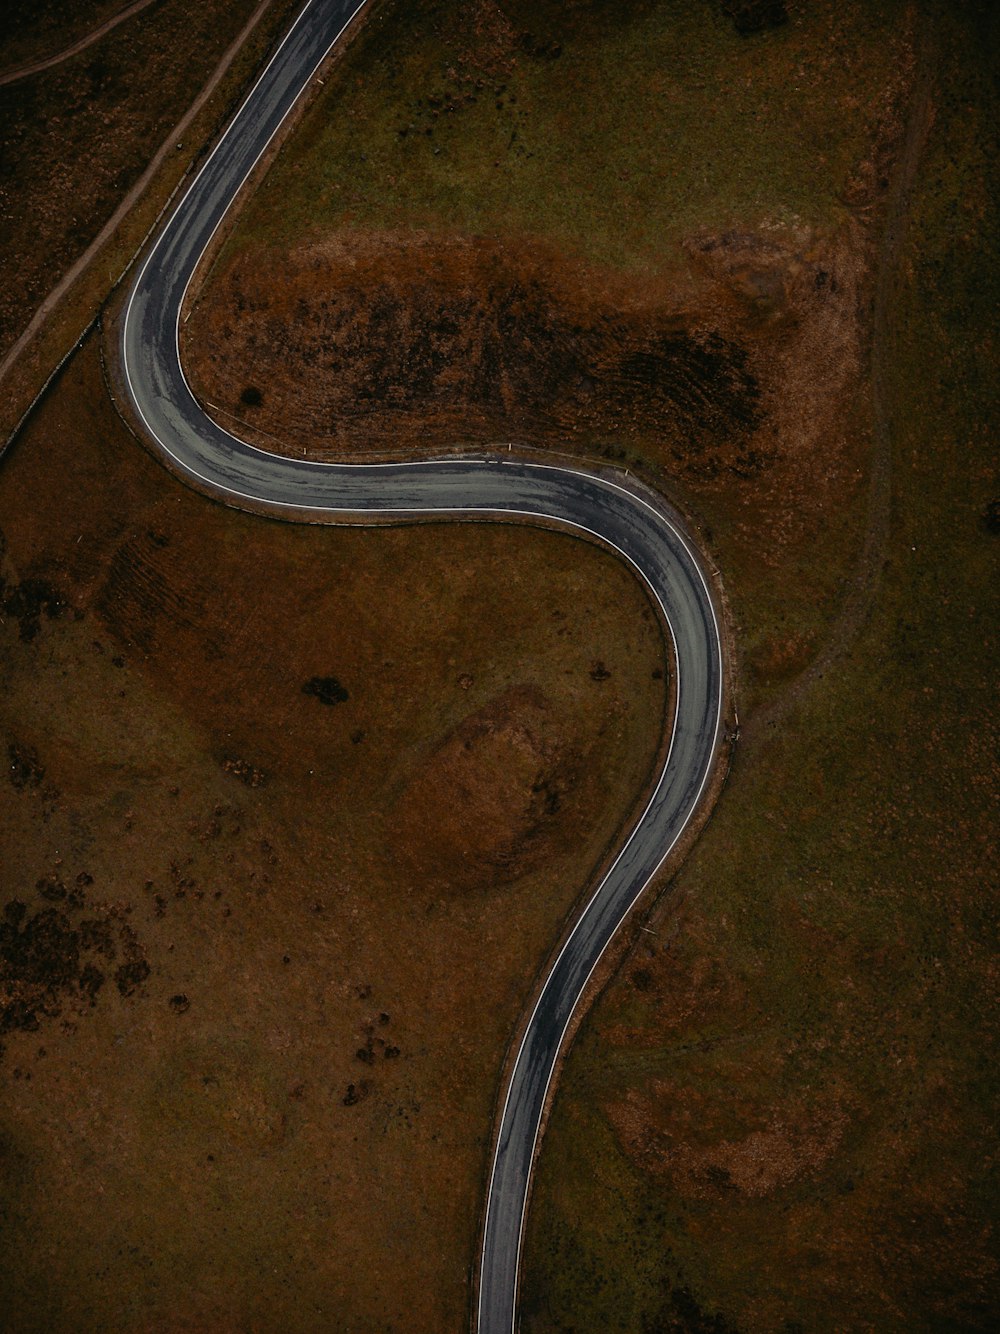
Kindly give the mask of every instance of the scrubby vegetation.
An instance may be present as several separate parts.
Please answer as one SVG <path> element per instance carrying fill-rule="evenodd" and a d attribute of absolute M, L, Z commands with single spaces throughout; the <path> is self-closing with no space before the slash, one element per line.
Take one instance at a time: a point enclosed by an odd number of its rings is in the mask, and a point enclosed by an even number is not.
<path fill-rule="evenodd" d="M 996 1298 L 989 1248 L 993 919 L 990 835 L 998 777 L 988 714 L 995 668 L 996 174 L 990 7 L 821 0 L 817 4 L 474 1 L 457 24 L 448 5 L 386 0 L 350 49 L 220 254 L 189 324 L 186 351 L 203 392 L 275 446 L 340 455 L 467 446 L 498 438 L 627 462 L 688 508 L 722 571 L 733 617 L 741 743 L 716 816 L 583 1029 L 562 1076 L 533 1195 L 522 1294 L 526 1330 L 988 1329 Z M 464 1327 L 496 1070 L 532 976 L 570 904 L 641 788 L 663 716 L 665 667 L 656 621 L 624 570 L 562 537 L 488 527 L 340 533 L 294 529 L 225 513 L 178 490 L 128 443 L 110 413 L 90 350 L 74 364 L 0 475 L 9 828 L 15 883 L 2 932 L 9 1106 L 0 1129 L 11 1219 L 4 1309 L 25 1311 L 23 1328 L 77 1327 L 96 1310 L 122 1311 L 143 1331 L 245 1323 L 444 1331 Z M 407 1282 L 372 1284 L 373 1255 Z M 93 1218 L 98 1184 L 116 1204 Z"/>

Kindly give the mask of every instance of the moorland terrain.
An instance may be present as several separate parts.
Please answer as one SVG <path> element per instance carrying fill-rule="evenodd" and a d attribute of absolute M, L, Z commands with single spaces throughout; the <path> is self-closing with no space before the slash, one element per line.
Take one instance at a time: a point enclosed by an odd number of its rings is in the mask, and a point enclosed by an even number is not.
<path fill-rule="evenodd" d="M 457 25 L 448 5 L 377 5 L 214 257 L 185 326 L 187 363 L 201 395 L 266 446 L 348 458 L 506 443 L 617 462 L 641 472 L 687 511 L 723 576 L 743 734 L 712 822 L 625 952 L 566 1060 L 539 1163 L 525 1258 L 522 1319 L 526 1330 L 988 1329 L 997 1294 L 990 1231 L 994 905 L 990 838 L 998 778 L 989 705 L 994 662 L 996 185 L 990 8 L 898 3 L 472 3 Z M 11 1242 L 1 1287 L 20 1328 L 443 1330 L 465 1327 L 495 1084 L 507 1038 L 559 929 L 641 795 L 665 722 L 669 665 L 657 622 L 631 577 L 595 549 L 551 533 L 467 524 L 369 532 L 299 529 L 230 513 L 181 489 L 131 441 L 109 402 L 93 337 L 37 410 L 0 469 L 8 789 L 2 808 L 9 867 L 3 942 L 6 1106 L 0 1126 Z"/>

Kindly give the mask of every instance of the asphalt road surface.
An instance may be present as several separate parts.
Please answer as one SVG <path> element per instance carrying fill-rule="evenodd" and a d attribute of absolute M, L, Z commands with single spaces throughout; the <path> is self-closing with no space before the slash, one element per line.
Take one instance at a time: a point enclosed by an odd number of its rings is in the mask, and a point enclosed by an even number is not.
<path fill-rule="evenodd" d="M 507 456 L 369 465 L 322 464 L 270 455 L 235 438 L 210 419 L 192 396 L 179 361 L 178 332 L 183 299 L 199 259 L 246 177 L 324 57 L 364 0 L 310 0 L 188 192 L 161 229 L 135 282 L 122 323 L 120 348 L 124 379 L 135 411 L 166 464 L 199 488 L 239 506 L 265 508 L 288 519 L 332 522 L 397 521 L 431 516 L 536 521 L 598 539 L 628 563 L 658 604 L 674 641 L 676 710 L 669 752 L 647 807 L 566 939 L 530 1016 L 510 1075 L 494 1153 L 480 1259 L 477 1314 L 479 1334 L 508 1334 L 515 1328 L 519 1259 L 530 1174 L 543 1108 L 567 1024 L 594 968 L 626 914 L 685 829 L 707 784 L 719 741 L 723 692 L 723 661 L 717 620 L 703 566 L 678 520 L 659 497 L 625 477 L 614 480 L 573 467 L 530 463 Z"/>

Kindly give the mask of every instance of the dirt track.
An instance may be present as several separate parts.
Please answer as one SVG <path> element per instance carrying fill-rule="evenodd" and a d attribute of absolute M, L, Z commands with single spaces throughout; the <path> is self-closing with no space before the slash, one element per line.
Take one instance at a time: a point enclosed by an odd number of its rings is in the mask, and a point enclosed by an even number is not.
<path fill-rule="evenodd" d="M 136 15 L 157 1 L 155 0 L 135 0 L 135 2 L 93 29 L 83 37 L 48 58 L 22 64 L 15 68 L 0 73 L 0 87 L 47 70 L 84 51 L 121 23 Z"/>

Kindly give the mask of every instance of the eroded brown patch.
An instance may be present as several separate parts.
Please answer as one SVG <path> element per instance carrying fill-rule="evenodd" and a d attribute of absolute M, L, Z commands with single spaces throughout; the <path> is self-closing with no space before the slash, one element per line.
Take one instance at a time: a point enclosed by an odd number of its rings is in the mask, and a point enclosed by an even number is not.
<path fill-rule="evenodd" d="M 672 1187 L 686 1198 L 712 1198 L 731 1190 L 749 1197 L 764 1197 L 823 1167 L 837 1149 L 849 1120 L 837 1098 L 820 1099 L 806 1107 L 799 1098 L 769 1108 L 748 1108 L 737 1093 L 729 1105 L 720 1107 L 717 1088 L 705 1096 L 691 1087 L 679 1087 L 667 1080 L 655 1079 L 642 1089 L 631 1088 L 622 1100 L 608 1108 L 609 1117 L 629 1155 L 650 1174 L 669 1177 Z M 721 1128 L 733 1114 L 753 1126 L 744 1133 L 726 1134 Z"/>
<path fill-rule="evenodd" d="M 417 881 L 449 889 L 482 888 L 515 878 L 537 865 L 549 852 L 562 827 L 556 818 L 577 794 L 582 759 L 540 689 L 524 686 L 506 692 L 464 719 L 415 770 L 402 790 L 389 823 L 389 839 L 393 854 Z"/>
<path fill-rule="evenodd" d="M 243 435 L 277 451 L 349 458 L 470 448 L 506 441 L 626 461 L 698 493 L 724 495 L 728 540 L 739 545 L 765 584 L 778 579 L 857 504 L 868 448 L 868 422 L 856 408 L 862 365 L 861 309 L 867 274 L 867 239 L 854 223 L 834 235 L 762 224 L 758 229 L 693 236 L 668 272 L 632 275 L 584 263 L 538 241 L 345 231 L 290 253 L 245 251 L 216 276 L 186 329 L 185 361 L 198 394 Z M 755 680 L 786 679 L 811 660 L 815 642 L 787 644 L 780 628 L 776 641 L 759 646 Z"/>
<path fill-rule="evenodd" d="M 481 238 L 343 233 L 332 240 L 285 255 L 252 253 L 241 257 L 226 275 L 216 300 L 198 316 L 202 331 L 188 344 L 189 363 L 209 399 L 260 428 L 323 451 L 374 452 L 516 436 L 557 441 L 583 433 L 611 435 L 618 444 L 655 431 L 680 455 L 711 469 L 729 466 L 757 421 L 760 390 L 744 348 L 714 328 L 699 328 L 662 293 L 651 295 L 616 276 L 571 262 L 540 244 L 503 245 Z"/>
<path fill-rule="evenodd" d="M 656 927 L 659 936 L 678 940 L 676 949 L 655 950 L 635 963 L 627 974 L 638 1004 L 625 1006 L 617 1021 L 603 1029 L 603 1036 L 613 1049 L 631 1051 L 696 1048 L 719 1077 L 706 1083 L 668 1075 L 636 1076 L 603 1108 L 626 1154 L 645 1172 L 668 1181 L 671 1188 L 687 1199 L 713 1200 L 734 1192 L 749 1199 L 768 1196 L 818 1171 L 835 1155 L 854 1112 L 848 1092 L 830 1084 L 805 1091 L 787 1078 L 796 1050 L 769 1042 L 767 1017 L 754 1010 L 746 982 L 727 965 L 716 929 L 697 909 L 681 905 Z"/>
<path fill-rule="evenodd" d="M 269 251 L 243 253 L 224 274 L 188 329 L 186 360 L 202 396 L 263 434 L 274 433 L 296 450 L 351 454 L 443 447 L 508 438 L 573 448 L 604 440 L 614 455 L 624 448 L 639 450 L 664 467 L 704 481 L 725 474 L 754 479 L 780 463 L 813 456 L 811 471 L 822 473 L 824 444 L 835 401 L 857 369 L 858 238 L 741 234 L 692 239 L 689 271 L 639 279 L 580 263 L 536 242 L 501 243 L 482 238 L 344 233 L 286 256 Z"/>

